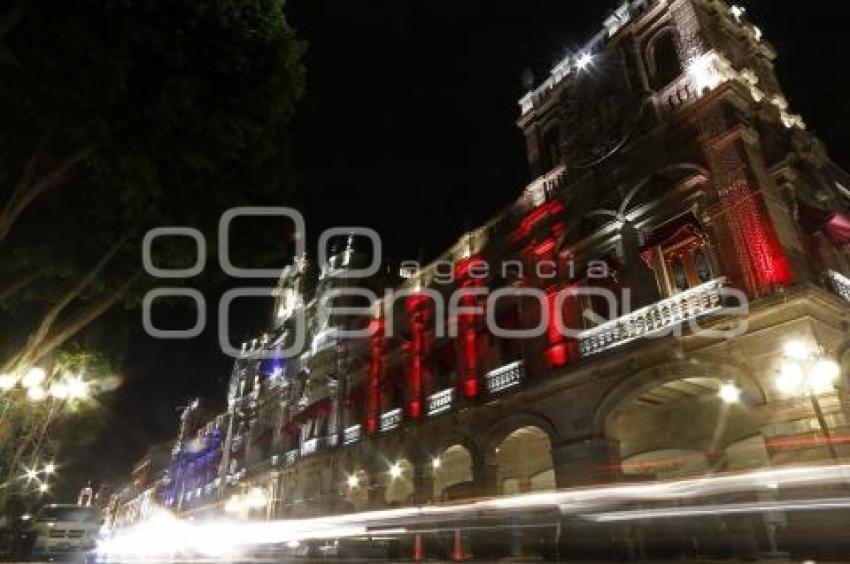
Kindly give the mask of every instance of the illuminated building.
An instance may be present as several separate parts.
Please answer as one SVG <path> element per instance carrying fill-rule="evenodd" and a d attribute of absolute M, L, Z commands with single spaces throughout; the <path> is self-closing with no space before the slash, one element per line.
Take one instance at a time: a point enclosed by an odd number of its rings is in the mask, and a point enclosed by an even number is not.
<path fill-rule="evenodd" d="M 427 266 L 403 268 L 400 282 L 378 276 L 356 281 L 363 287 L 404 291 L 397 301 L 373 304 L 369 338 L 341 339 L 338 330 L 368 322 L 330 317 L 322 296 L 352 280 L 335 276 L 369 258 L 349 242 L 318 272 L 304 259 L 285 270 L 270 331 L 245 346 L 231 379 L 220 493 L 210 497 L 209 508 L 219 508 L 235 491 L 263 489 L 267 506 L 251 513 L 256 517 L 317 515 L 629 480 L 657 480 L 847 456 L 846 373 L 812 372 L 828 384 L 797 394 L 787 370 L 788 342 L 801 343 L 806 355 L 848 363 L 844 322 L 849 310 L 850 177 L 830 160 L 823 146 L 790 110 L 774 72 L 775 51 L 742 13 L 719 0 L 624 2 L 590 43 L 563 60 L 537 89 L 522 98 L 519 122 L 535 178 L 513 204 Z M 717 314 L 732 298 L 725 289 L 736 289 L 749 301 L 745 312 Z M 434 295 L 448 297 L 461 290 L 460 313 L 451 316 L 437 307 Z M 491 323 L 514 332 L 544 325 L 534 338 L 495 336 Z M 293 354 L 273 356 L 295 340 L 301 315 L 305 344 Z M 628 298 L 612 302 L 586 289 L 603 289 Z M 543 302 L 517 295 L 521 289 L 537 289 Z M 487 296 L 507 289 L 496 303 Z"/>

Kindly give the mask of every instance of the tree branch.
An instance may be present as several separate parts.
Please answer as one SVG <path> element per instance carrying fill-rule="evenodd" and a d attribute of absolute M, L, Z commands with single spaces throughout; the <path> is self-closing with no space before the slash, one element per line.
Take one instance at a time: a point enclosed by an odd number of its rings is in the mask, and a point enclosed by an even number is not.
<path fill-rule="evenodd" d="M 65 159 L 58 165 L 35 182 L 26 182 L 28 176 L 34 175 L 31 169 L 35 164 L 38 155 L 34 155 L 25 169 L 22 180 L 18 184 L 0 214 L 0 243 L 7 238 L 19 216 L 38 198 L 51 189 L 63 183 L 71 171 L 93 152 L 90 148 L 86 148 Z"/>
<path fill-rule="evenodd" d="M 125 296 L 130 289 L 142 276 L 143 272 L 136 272 L 113 290 L 90 304 L 73 318 L 62 325 L 31 355 L 31 362 L 37 362 L 71 339 L 97 319 L 108 311 L 121 299 Z"/>
<path fill-rule="evenodd" d="M 39 271 L 35 271 L 17 280 L 10 285 L 0 290 L 0 304 L 28 286 L 42 275 L 42 271 L 40 269 Z"/>
<path fill-rule="evenodd" d="M 7 361 L 2 368 L 3 372 L 11 370 L 13 366 L 20 366 L 26 364 L 32 355 L 46 338 L 64 309 L 74 301 L 99 275 L 130 238 L 131 233 L 127 233 L 112 246 L 92 269 L 87 272 L 82 278 L 53 304 L 43 317 L 39 325 L 30 336 L 22 350 Z"/>

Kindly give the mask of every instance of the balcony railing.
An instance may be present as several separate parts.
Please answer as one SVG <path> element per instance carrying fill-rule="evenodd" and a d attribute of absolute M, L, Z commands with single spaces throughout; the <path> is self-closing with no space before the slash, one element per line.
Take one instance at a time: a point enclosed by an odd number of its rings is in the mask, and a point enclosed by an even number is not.
<path fill-rule="evenodd" d="M 314 438 L 305 441 L 302 443 L 300 452 L 302 457 L 310 455 L 314 453 L 318 450 L 319 441 L 318 438 Z"/>
<path fill-rule="evenodd" d="M 380 430 L 383 432 L 389 431 L 396 428 L 401 424 L 402 418 L 402 408 L 398 408 L 382 414 L 380 418 Z"/>
<path fill-rule="evenodd" d="M 834 292 L 846 301 L 850 302 L 850 279 L 843 275 L 835 271 L 829 270 L 826 274 L 828 280 Z"/>
<path fill-rule="evenodd" d="M 344 445 L 347 445 L 355 443 L 359 441 L 361 437 L 361 425 L 357 424 L 346 428 L 344 431 L 343 440 Z"/>
<path fill-rule="evenodd" d="M 524 371 L 524 365 L 523 361 L 517 361 L 491 371 L 486 376 L 486 385 L 488 393 L 496 393 L 518 385 L 522 382 Z"/>
<path fill-rule="evenodd" d="M 654 335 L 670 329 L 682 323 L 716 311 L 721 308 L 722 289 L 726 282 L 726 278 L 719 278 L 621 317 L 580 333 L 579 338 L 581 355 L 587 357 L 630 342 L 637 339 Z"/>
<path fill-rule="evenodd" d="M 427 401 L 428 409 L 428 415 L 433 416 L 442 413 L 451 409 L 453 404 L 454 396 L 454 388 L 450 388 L 433 394 L 429 396 Z"/>

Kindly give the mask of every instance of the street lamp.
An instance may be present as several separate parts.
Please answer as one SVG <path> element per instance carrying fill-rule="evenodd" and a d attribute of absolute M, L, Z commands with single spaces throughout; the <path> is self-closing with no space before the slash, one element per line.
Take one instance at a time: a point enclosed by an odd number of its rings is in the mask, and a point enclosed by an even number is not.
<path fill-rule="evenodd" d="M 402 475 L 402 468 L 399 463 L 395 463 L 390 467 L 389 472 L 391 479 L 399 479 Z"/>
<path fill-rule="evenodd" d="M 348 486 L 350 489 L 354 489 L 358 487 L 359 485 L 359 480 L 356 474 L 353 474 L 348 477 L 347 482 Z"/>
<path fill-rule="evenodd" d="M 21 383 L 25 389 L 30 389 L 38 387 L 46 380 L 46 373 L 44 369 L 39 367 L 34 367 L 29 369 L 23 377 Z"/>
<path fill-rule="evenodd" d="M 838 460 L 838 455 L 831 437 L 818 396 L 833 391 L 836 383 L 840 376 L 840 366 L 832 359 L 824 356 L 817 350 L 803 342 L 794 340 L 784 345 L 782 362 L 776 380 L 776 386 L 779 392 L 788 397 L 809 397 L 819 425 L 821 433 L 826 441 L 830 454 L 834 460 Z"/>
<path fill-rule="evenodd" d="M 38 386 L 34 386 L 27 389 L 27 397 L 30 401 L 35 402 L 39 402 L 43 401 L 46 397 L 47 393 L 42 387 Z"/>
<path fill-rule="evenodd" d="M 11 390 L 16 386 L 17 382 L 17 378 L 11 374 L 5 373 L 0 375 L 0 391 L 7 392 Z"/>
<path fill-rule="evenodd" d="M 721 385 L 721 386 L 718 392 L 718 396 L 726 405 L 740 404 L 742 392 L 740 388 L 733 383 L 728 382 Z"/>
<path fill-rule="evenodd" d="M 51 475 L 52 474 L 56 471 L 56 467 L 55 463 L 51 462 L 47 462 L 44 466 L 43 472 L 47 475 Z"/>

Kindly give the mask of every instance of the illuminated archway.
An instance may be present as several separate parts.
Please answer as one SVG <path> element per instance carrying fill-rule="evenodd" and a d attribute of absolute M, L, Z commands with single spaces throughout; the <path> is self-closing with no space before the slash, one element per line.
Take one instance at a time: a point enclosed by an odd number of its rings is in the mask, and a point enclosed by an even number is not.
<path fill-rule="evenodd" d="M 550 439 L 546 432 L 535 426 L 528 426 L 517 429 L 507 436 L 495 449 L 494 457 L 497 467 L 497 489 L 500 494 L 512 494 L 539 491 L 554 490 L 556 486 Z"/>
<path fill-rule="evenodd" d="M 349 509 L 356 512 L 368 510 L 369 506 L 369 476 L 364 470 L 358 470 L 346 476 L 345 482 L 341 486 L 344 492 L 343 494 Z"/>
<path fill-rule="evenodd" d="M 435 500 L 455 500 L 473 496 L 472 488 L 474 484 L 473 477 L 473 457 L 469 450 L 461 445 L 453 445 L 445 450 L 432 460 Z"/>
<path fill-rule="evenodd" d="M 413 466 L 407 458 L 402 458 L 389 463 L 382 480 L 385 488 L 385 501 L 388 506 L 401 506 L 413 504 L 414 484 L 413 479 L 414 471 Z"/>
<path fill-rule="evenodd" d="M 619 460 L 622 473 L 634 479 L 668 479 L 703 475 L 709 472 L 742 467 L 753 467 L 752 459 L 764 460 L 760 453 L 750 452 L 759 445 L 744 439 L 757 433 L 761 425 L 758 407 L 763 401 L 761 391 L 752 380 L 732 368 L 709 363 L 695 364 L 670 363 L 634 376 L 606 398 L 596 420 L 604 423 L 602 433 L 619 444 Z M 734 391 L 730 397 L 727 392 L 730 386 Z"/>

